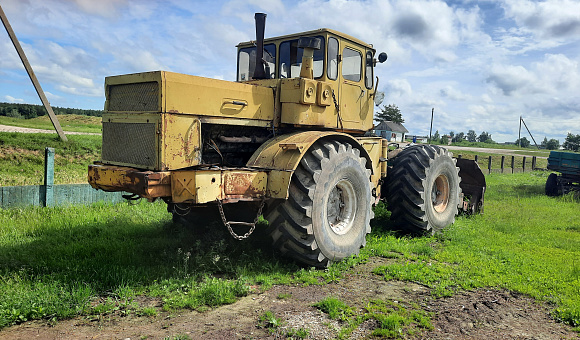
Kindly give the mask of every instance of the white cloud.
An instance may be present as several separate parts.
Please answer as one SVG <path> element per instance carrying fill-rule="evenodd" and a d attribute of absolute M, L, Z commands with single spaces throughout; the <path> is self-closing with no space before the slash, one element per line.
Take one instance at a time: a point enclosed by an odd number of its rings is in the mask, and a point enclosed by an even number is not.
<path fill-rule="evenodd" d="M 24 103 L 24 101 L 23 99 L 15 98 L 9 95 L 5 95 L 4 98 L 7 102 L 12 103 Z"/>
<path fill-rule="evenodd" d="M 507 16 L 513 18 L 519 26 L 543 39 L 569 39 L 578 40 L 580 35 L 580 2 L 576 1 L 564 0 L 536 1 L 524 0 L 505 0 L 504 6 Z"/>
<path fill-rule="evenodd" d="M 452 86 L 448 85 L 446 86 L 440 90 L 440 96 L 448 98 L 452 100 L 461 101 L 471 100 L 473 96 L 463 93 Z"/>
<path fill-rule="evenodd" d="M 92 0 L 74 0 L 75 3 L 84 11 L 90 14 L 96 14 L 107 17 L 111 17 L 115 16 L 117 12 L 117 8 L 122 5 L 126 4 L 126 0 L 100 0 L 96 1 Z"/>

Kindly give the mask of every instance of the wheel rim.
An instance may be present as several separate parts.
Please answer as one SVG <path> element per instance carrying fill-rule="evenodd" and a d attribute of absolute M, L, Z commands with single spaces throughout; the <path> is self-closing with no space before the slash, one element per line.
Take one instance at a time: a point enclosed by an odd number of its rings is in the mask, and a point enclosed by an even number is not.
<path fill-rule="evenodd" d="M 432 198 L 433 208 L 439 213 L 440 213 L 446 210 L 449 200 L 449 181 L 446 175 L 440 174 L 436 179 L 433 185 L 431 194 Z"/>
<path fill-rule="evenodd" d="M 339 235 L 344 235 L 352 228 L 356 209 L 356 197 L 355 190 L 351 182 L 343 179 L 336 183 L 336 184 L 329 194 L 327 202 L 327 220 L 333 232 Z"/>

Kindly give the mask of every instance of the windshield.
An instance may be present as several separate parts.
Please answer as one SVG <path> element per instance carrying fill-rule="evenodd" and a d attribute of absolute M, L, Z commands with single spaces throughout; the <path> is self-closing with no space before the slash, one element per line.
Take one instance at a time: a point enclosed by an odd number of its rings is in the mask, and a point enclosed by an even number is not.
<path fill-rule="evenodd" d="M 255 68 L 256 52 L 257 50 L 255 46 L 251 47 L 240 49 L 238 57 L 238 70 L 237 81 L 242 81 L 251 80 L 254 73 Z M 268 44 L 264 46 L 263 60 L 264 59 L 269 67 L 269 78 L 275 78 L 276 52 L 276 46 L 273 44 Z"/>
<path fill-rule="evenodd" d="M 289 78 L 298 77 L 300 74 L 301 65 L 302 61 L 303 49 L 298 47 L 298 39 L 285 41 L 280 44 L 279 66 L 280 78 Z M 314 37 L 321 39 L 321 46 L 320 50 L 314 50 L 313 71 L 314 78 L 320 78 L 324 72 L 324 57 L 325 45 L 324 47 L 325 39 L 321 36 Z"/>

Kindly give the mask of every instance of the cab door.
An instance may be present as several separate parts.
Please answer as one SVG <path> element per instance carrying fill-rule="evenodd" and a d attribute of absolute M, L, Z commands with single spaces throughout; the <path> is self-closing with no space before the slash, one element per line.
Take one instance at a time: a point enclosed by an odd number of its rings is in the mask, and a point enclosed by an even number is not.
<path fill-rule="evenodd" d="M 365 94 L 362 99 L 362 103 L 361 110 L 359 116 L 364 130 L 371 129 L 373 125 L 374 113 L 374 68 L 374 51 L 370 49 L 366 49 L 365 56 L 363 61 L 364 69 L 364 80 Z"/>
<path fill-rule="evenodd" d="M 363 63 L 365 56 L 365 50 L 356 45 L 343 40 L 340 47 L 339 84 L 340 88 L 339 92 L 340 114 L 338 128 L 358 130 L 365 130 L 371 127 L 365 128 L 365 121 L 368 115 L 368 104 L 367 102 L 368 92 L 365 87 L 363 75 Z M 370 122 L 372 123 L 372 116 Z"/>

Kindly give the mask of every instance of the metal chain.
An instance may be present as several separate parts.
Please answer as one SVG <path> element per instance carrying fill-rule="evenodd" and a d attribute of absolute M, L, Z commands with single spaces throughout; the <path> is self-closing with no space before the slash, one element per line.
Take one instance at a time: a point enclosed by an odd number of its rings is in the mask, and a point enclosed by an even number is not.
<path fill-rule="evenodd" d="M 335 94 L 334 89 L 332 89 L 332 97 L 337 113 L 337 117 L 340 124 L 342 130 L 344 130 L 342 119 L 340 112 L 340 108 L 337 101 Z"/>
<path fill-rule="evenodd" d="M 246 222 L 242 222 L 228 221 L 227 220 L 224 213 L 222 203 L 219 199 L 216 199 L 223 224 L 225 225 L 230 233 L 234 239 L 239 240 L 243 240 L 249 237 L 254 231 L 259 218 L 262 214 L 262 210 L 265 204 L 265 197 L 263 197 L 260 204 L 258 211 L 253 223 Z M 232 230 L 231 224 L 243 225 L 252 227 L 247 233 L 243 235 L 238 235 Z"/>

